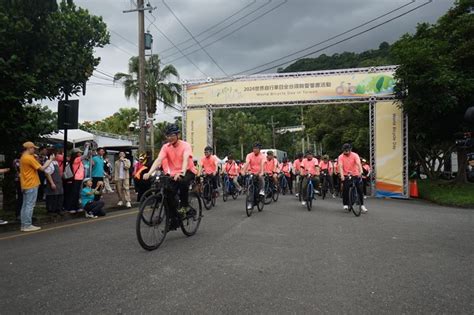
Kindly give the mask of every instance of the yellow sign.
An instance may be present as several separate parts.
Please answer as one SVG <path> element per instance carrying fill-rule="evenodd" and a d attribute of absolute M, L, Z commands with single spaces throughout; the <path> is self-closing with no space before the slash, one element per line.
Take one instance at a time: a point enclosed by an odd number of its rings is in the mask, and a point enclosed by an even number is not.
<path fill-rule="evenodd" d="M 376 181 L 376 196 L 381 197 L 404 197 L 403 192 L 403 132 L 402 128 L 403 124 L 403 112 L 397 105 L 392 102 L 377 102 L 375 105 L 375 139 Z"/>
<path fill-rule="evenodd" d="M 267 79 L 263 78 L 254 80 L 250 77 L 243 80 L 216 82 L 197 84 L 188 84 L 187 89 L 187 105 L 190 109 L 194 106 L 211 105 L 238 104 L 281 103 L 299 101 L 351 99 L 364 97 L 389 95 L 393 94 L 394 80 L 392 70 L 387 72 L 340 74 L 309 76 L 288 76 L 275 77 Z"/>
<path fill-rule="evenodd" d="M 193 157 L 199 157 L 203 155 L 204 150 L 207 145 L 207 110 L 191 110 L 186 112 L 186 141 L 190 143 L 192 147 L 193 153 Z"/>

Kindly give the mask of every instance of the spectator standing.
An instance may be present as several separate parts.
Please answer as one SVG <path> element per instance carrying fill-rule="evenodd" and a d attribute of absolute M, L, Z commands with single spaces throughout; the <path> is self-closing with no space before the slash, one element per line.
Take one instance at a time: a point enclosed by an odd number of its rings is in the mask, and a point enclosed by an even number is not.
<path fill-rule="evenodd" d="M 110 181 L 112 178 L 112 166 L 108 158 L 109 157 L 105 157 L 104 162 L 104 190 L 107 194 L 107 192 L 113 193 L 114 192 L 110 185 Z"/>
<path fill-rule="evenodd" d="M 103 182 L 104 180 L 104 162 L 105 149 L 103 148 L 98 148 L 97 151 L 97 155 L 95 155 L 92 159 L 92 173 L 91 171 L 92 179 L 92 184 L 93 182 L 92 188 L 96 189 L 98 181 Z M 96 195 L 94 200 L 96 201 L 99 200 L 100 196 Z"/>
<path fill-rule="evenodd" d="M 97 182 L 97 186 L 94 190 L 92 187 L 94 181 L 90 178 L 86 178 L 83 182 L 83 187 L 81 191 L 81 198 L 82 206 L 85 211 L 86 218 L 96 218 L 99 216 L 105 216 L 105 211 L 103 210 L 104 202 L 100 200 L 101 192 L 104 183 L 100 181 Z M 99 197 L 97 201 L 96 197 Z"/>
<path fill-rule="evenodd" d="M 45 200 L 45 196 L 46 178 L 44 172 L 39 172 L 40 185 L 38 191 L 37 201 L 43 201 Z M 43 146 L 42 145 L 39 149 L 39 154 L 37 158 L 40 165 L 44 165 L 48 159 L 47 152 L 47 147 Z"/>
<path fill-rule="evenodd" d="M 363 189 L 364 199 L 366 199 L 367 193 L 367 186 L 369 185 L 370 181 L 371 172 L 371 168 L 366 159 L 363 159 L 361 160 L 362 164 L 362 171 Z"/>
<path fill-rule="evenodd" d="M 125 152 L 119 152 L 119 159 L 115 162 L 114 173 L 114 178 L 116 186 L 116 190 L 119 198 L 118 206 L 122 206 L 126 202 L 126 207 L 131 208 L 131 203 L 129 187 L 130 187 L 130 174 L 129 169 L 130 171 L 131 164 L 130 160 L 126 158 Z"/>
<path fill-rule="evenodd" d="M 55 159 L 44 171 L 47 183 L 45 188 L 46 202 L 46 207 L 49 214 L 63 215 L 63 204 L 64 194 L 62 178 L 60 170 L 59 164 Z M 56 149 L 48 149 L 48 156 L 54 155 L 57 153 Z"/>
<path fill-rule="evenodd" d="M 8 168 L 3 168 L 5 169 L 0 169 L 0 174 L 3 174 L 8 172 L 11 170 Z M 0 220 L 0 225 L 4 225 L 8 223 L 9 222 L 1 219 Z"/>
<path fill-rule="evenodd" d="M 144 180 L 143 178 L 144 174 L 146 174 L 150 168 L 152 163 L 152 160 L 150 156 L 146 154 L 141 154 L 139 157 L 140 164 L 140 168 L 135 171 L 134 180 L 137 192 L 137 201 L 140 201 L 141 198 L 144 193 L 151 188 L 151 181 L 149 180 Z"/>
<path fill-rule="evenodd" d="M 13 162 L 12 168 L 15 170 L 15 177 L 16 197 L 16 216 L 17 220 L 20 220 L 21 211 L 23 200 L 23 193 L 21 188 L 20 177 L 20 163 L 21 153 Z"/>
<path fill-rule="evenodd" d="M 51 163 L 55 159 L 52 154 L 43 166 L 35 159 L 34 155 L 35 151 L 38 147 L 31 142 L 25 142 L 23 146 L 25 150 L 20 159 L 20 181 L 23 194 L 23 202 L 21 212 L 21 231 L 27 232 L 40 230 L 42 228 L 32 225 L 32 217 L 34 208 L 37 198 L 38 190 L 40 185 L 40 181 L 38 171 L 44 171 Z"/>
<path fill-rule="evenodd" d="M 85 178 L 85 168 L 83 162 L 88 154 L 89 148 L 89 143 L 86 143 L 84 155 L 82 155 L 83 151 L 78 148 L 73 149 L 70 156 L 69 163 L 66 167 L 70 167 L 73 174 L 73 177 L 67 181 L 68 188 L 65 191 L 66 193 L 64 197 L 64 206 L 65 210 L 74 215 L 77 212 L 81 212 L 84 210 L 79 208 L 79 197 L 81 189 L 83 179 Z"/>

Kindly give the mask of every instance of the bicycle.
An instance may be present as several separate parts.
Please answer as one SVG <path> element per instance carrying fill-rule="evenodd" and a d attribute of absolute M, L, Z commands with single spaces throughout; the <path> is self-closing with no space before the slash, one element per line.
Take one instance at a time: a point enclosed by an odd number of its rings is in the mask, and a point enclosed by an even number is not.
<path fill-rule="evenodd" d="M 348 211 L 353 213 L 356 217 L 360 216 L 362 211 L 362 206 L 360 197 L 357 188 L 356 184 L 357 185 L 356 181 L 359 180 L 360 182 L 360 178 L 355 178 L 350 174 L 347 176 L 345 176 L 344 185 L 348 183 L 349 185 L 349 207 Z M 356 207 L 353 207 L 355 203 Z"/>
<path fill-rule="evenodd" d="M 235 186 L 234 182 L 230 178 L 227 174 L 224 174 L 223 179 L 223 184 L 222 189 L 223 187 L 223 192 L 222 197 L 223 195 L 223 201 L 226 202 L 228 198 L 229 195 L 231 195 L 234 200 L 236 200 L 239 194 L 239 192 Z"/>
<path fill-rule="evenodd" d="M 217 197 L 213 190 L 213 188 L 211 178 L 209 175 L 202 175 L 198 178 L 200 178 L 200 184 L 202 187 L 198 190 L 200 190 L 204 206 L 206 210 L 210 210 L 216 203 L 216 197 Z"/>
<path fill-rule="evenodd" d="M 288 191 L 288 181 L 284 173 L 281 173 L 280 176 L 279 184 L 281 193 L 285 196 Z"/>
<path fill-rule="evenodd" d="M 247 216 L 249 217 L 252 215 L 253 209 L 256 205 L 259 212 L 263 211 L 264 205 L 264 196 L 259 195 L 259 185 L 258 176 L 253 175 L 249 175 L 246 179 L 247 193 L 245 203 L 245 207 Z"/>
<path fill-rule="evenodd" d="M 137 217 L 136 224 L 136 233 L 139 244 L 146 250 L 150 251 L 155 250 L 162 244 L 165 239 L 168 232 L 180 228 L 185 235 L 189 237 L 195 234 L 199 227 L 202 216 L 202 209 L 201 200 L 198 193 L 190 191 L 188 199 L 189 209 L 184 217 L 179 214 L 176 207 L 180 202 L 178 195 L 175 191 L 174 193 L 171 185 L 172 177 L 168 176 L 157 176 L 155 180 L 160 183 L 160 189 L 157 193 L 150 196 L 141 203 Z M 171 197 L 175 199 L 173 203 Z"/>
<path fill-rule="evenodd" d="M 321 176 L 321 196 L 323 200 L 325 199 L 326 195 L 329 190 L 329 179 L 328 177 L 329 175 L 326 169 L 321 172 L 320 178 Z"/>
<path fill-rule="evenodd" d="M 308 182 L 306 189 L 307 190 L 306 199 L 306 206 L 308 211 L 311 211 L 312 207 L 313 200 L 315 200 L 314 186 L 313 184 L 312 177 L 309 173 L 308 175 L 306 175 Z"/>

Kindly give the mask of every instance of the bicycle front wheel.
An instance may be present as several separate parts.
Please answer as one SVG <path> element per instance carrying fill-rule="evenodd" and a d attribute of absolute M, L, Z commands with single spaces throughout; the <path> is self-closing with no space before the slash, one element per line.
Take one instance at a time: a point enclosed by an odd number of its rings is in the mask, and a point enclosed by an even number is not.
<path fill-rule="evenodd" d="M 226 202 L 228 198 L 227 185 L 224 185 L 223 190 L 222 196 L 223 198 L 223 202 Z"/>
<path fill-rule="evenodd" d="M 166 210 L 163 203 L 163 195 L 157 194 L 158 195 L 153 195 L 144 200 L 141 205 L 137 216 L 136 227 L 136 231 L 138 242 L 144 249 L 149 251 L 157 249 L 163 242 L 168 231 L 169 221 Z"/>
<path fill-rule="evenodd" d="M 144 192 L 139 201 L 141 205 L 141 202 L 142 204 L 144 200 L 153 195 L 159 192 L 159 189 L 155 188 L 151 188 Z"/>
<path fill-rule="evenodd" d="M 306 202 L 307 210 L 310 211 L 312 210 L 313 195 L 314 193 L 313 189 L 310 184 L 309 186 L 308 184 L 307 198 Z"/>
<path fill-rule="evenodd" d="M 275 188 L 273 191 L 273 193 L 272 198 L 274 202 L 277 202 L 279 197 L 279 188 Z"/>
<path fill-rule="evenodd" d="M 201 200 L 198 194 L 190 191 L 188 198 L 188 202 L 189 208 L 187 212 L 186 217 L 182 219 L 180 223 L 182 232 L 187 236 L 191 236 L 195 234 L 199 227 L 201 221 L 202 215 L 202 209 Z"/>
<path fill-rule="evenodd" d="M 249 185 L 251 186 L 248 186 L 246 198 L 245 203 L 245 208 L 247 216 L 250 217 L 252 214 L 254 206 L 254 189 L 255 189 L 253 185 Z"/>
<path fill-rule="evenodd" d="M 356 188 L 354 186 L 353 189 L 353 195 L 352 208 L 353 214 L 357 217 L 361 215 L 361 204 L 359 195 Z"/>
<path fill-rule="evenodd" d="M 208 210 L 210 210 L 212 206 L 212 195 L 211 188 L 209 184 L 204 184 L 203 191 L 202 196 L 203 194 L 203 198 L 204 207 Z"/>

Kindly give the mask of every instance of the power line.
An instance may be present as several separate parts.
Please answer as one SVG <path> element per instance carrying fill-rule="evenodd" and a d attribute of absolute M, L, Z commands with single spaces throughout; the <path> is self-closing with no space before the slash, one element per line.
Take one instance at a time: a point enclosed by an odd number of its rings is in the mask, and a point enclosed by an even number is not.
<path fill-rule="evenodd" d="M 287 58 L 298 54 L 302 52 L 318 46 L 325 43 L 344 35 L 371 23 L 393 13 L 402 9 L 410 5 L 416 1 L 414 0 L 409 2 L 396 8 L 389 11 L 370 20 L 343 32 L 336 35 L 314 44 L 305 48 L 284 56 L 271 61 L 238 73 L 236 75 L 251 71 L 273 63 Z"/>
<path fill-rule="evenodd" d="M 208 75 L 197 66 L 191 59 L 184 55 L 184 54 L 180 48 L 176 46 L 176 44 L 163 32 L 158 28 L 154 22 L 154 21 L 152 22 L 151 21 L 146 15 L 145 17 L 146 19 L 151 22 L 151 24 L 162 36 L 166 39 L 177 49 L 178 49 L 183 56 L 200 72 L 205 76 L 207 77 L 210 75 Z M 151 15 L 154 17 L 152 13 Z"/>
<path fill-rule="evenodd" d="M 179 23 L 193 39 L 206 54 L 210 59 L 220 70 L 224 75 L 229 76 L 226 72 L 209 53 L 201 44 L 195 37 L 185 24 L 183 23 L 171 8 L 166 2 L 165 0 L 162 0 L 163 3 Z"/>
<path fill-rule="evenodd" d="M 390 19 L 375 25 L 371 27 L 366 30 L 362 31 L 329 45 L 315 51 L 310 52 L 301 56 L 268 68 L 259 71 L 254 73 L 255 74 L 261 73 L 275 68 L 286 64 L 309 56 L 313 54 L 334 46 L 351 39 L 359 36 L 370 31 L 386 24 L 408 14 L 432 2 L 432 0 L 430 0 L 409 10 Z"/>
<path fill-rule="evenodd" d="M 211 26 L 197 34 L 196 37 L 198 37 L 216 27 L 228 21 L 228 20 L 242 12 L 249 7 L 256 3 L 256 0 L 253 0 L 252 2 L 246 5 L 234 13 L 226 17 L 219 22 Z M 174 49 L 173 47 L 169 47 L 169 48 L 163 50 L 157 53 L 160 54 L 160 55 L 170 50 Z M 179 46 L 192 40 L 192 38 L 188 38 L 188 39 L 181 42 L 176 45 Z"/>
<path fill-rule="evenodd" d="M 204 45 L 204 47 L 208 47 L 225 38 L 231 35 L 250 24 L 266 15 L 275 10 L 283 5 L 288 2 L 288 0 L 284 0 L 283 2 L 259 15 L 236 29 L 226 34 L 211 42 Z M 197 49 L 187 53 L 182 57 L 178 57 L 168 62 L 168 63 L 172 63 L 176 61 L 192 54 L 200 50 L 201 49 Z"/>
<path fill-rule="evenodd" d="M 121 47 L 118 46 L 112 43 L 108 43 L 111 45 L 115 47 L 121 51 L 131 56 L 133 56 L 135 55 L 126 50 L 121 48 Z"/>
<path fill-rule="evenodd" d="M 225 30 L 239 22 L 249 16 L 258 11 L 264 7 L 270 4 L 272 0 L 267 0 L 267 2 L 266 2 L 250 12 L 239 18 L 230 24 L 216 31 L 202 39 L 201 40 L 202 42 Z M 182 49 L 184 50 L 184 51 L 195 46 L 196 46 L 196 44 L 192 44 Z M 164 58 L 169 58 L 177 54 L 176 52 L 165 56 L 162 57 Z"/>
<path fill-rule="evenodd" d="M 126 41 L 131 44 L 138 48 L 138 45 L 135 43 L 131 41 L 117 32 L 111 29 L 109 29 L 110 31 Z"/>

